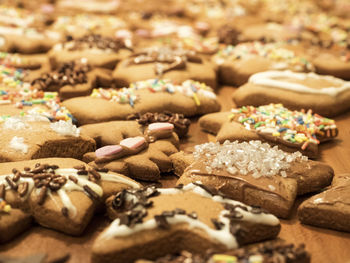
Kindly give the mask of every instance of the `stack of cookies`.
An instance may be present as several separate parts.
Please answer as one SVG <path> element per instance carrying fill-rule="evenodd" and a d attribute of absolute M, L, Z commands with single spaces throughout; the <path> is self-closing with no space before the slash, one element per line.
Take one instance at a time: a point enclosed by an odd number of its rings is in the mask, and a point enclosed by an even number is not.
<path fill-rule="evenodd" d="M 350 100 L 350 3 L 345 0 L 244 0 L 90 0 L 80 1 L 58 0 L 4 0 L 0 6 L 0 171 L 0 262 L 185 263 L 269 263 L 350 262 L 350 167 L 349 162 Z"/>

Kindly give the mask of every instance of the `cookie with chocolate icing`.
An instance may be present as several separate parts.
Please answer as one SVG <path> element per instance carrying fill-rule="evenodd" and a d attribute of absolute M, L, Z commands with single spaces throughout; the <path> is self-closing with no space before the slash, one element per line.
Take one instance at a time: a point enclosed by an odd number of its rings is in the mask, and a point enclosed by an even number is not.
<path fill-rule="evenodd" d="M 18 26 L 19 27 L 5 26 L 0 26 L 0 51 L 12 53 L 34 54 L 41 53 L 45 53 L 61 40 L 62 36 L 57 32 L 46 30 L 39 30 L 35 28 L 31 28 Z"/>
<path fill-rule="evenodd" d="M 242 85 L 247 82 L 250 76 L 256 73 L 269 70 L 284 70 L 288 69 L 298 72 L 307 72 L 315 70 L 313 66 L 303 55 L 296 54 L 298 53 L 291 48 L 281 43 L 266 43 L 266 44 L 257 41 L 251 42 L 241 43 L 235 46 L 229 45 L 223 47 L 213 58 L 213 62 L 218 65 L 218 71 L 219 81 L 224 84 L 231 85 Z"/>
<path fill-rule="evenodd" d="M 233 100 L 237 106 L 251 105 L 256 106 L 264 105 L 270 103 L 281 103 L 290 109 L 295 110 L 310 109 L 319 114 L 329 117 L 336 116 L 349 110 L 350 94 L 350 82 L 330 76 L 325 76 L 312 73 L 299 73 L 288 71 L 267 71 L 252 75 L 247 83 L 236 90 L 233 95 Z"/>
<path fill-rule="evenodd" d="M 48 119 L 39 115 L 26 115 L 22 116 L 10 117 L 0 124 L 0 132 L 2 139 L 2 146 L 0 150 L 0 162 L 4 162 L 26 160 L 50 157 L 68 157 L 81 159 L 85 153 L 95 149 L 95 142 L 89 137 L 80 135 L 80 130 L 70 121 L 65 121 L 61 120 L 51 124 Z"/>
<path fill-rule="evenodd" d="M 239 143 L 238 141 L 232 142 L 227 141 L 223 144 L 215 143 L 207 143 L 195 146 L 195 151 L 187 157 L 193 162 L 187 167 L 174 168 L 179 171 L 184 168 L 185 169 L 177 184 L 187 184 L 191 182 L 201 181 L 205 185 L 216 190 L 229 197 L 248 204 L 260 206 L 275 215 L 284 218 L 288 217 L 293 206 L 296 196 L 299 195 L 319 190 L 330 184 L 333 176 L 333 169 L 329 166 L 320 162 L 311 161 L 299 152 L 292 153 L 288 153 L 260 141 L 254 141 Z M 183 162 L 179 165 L 187 164 Z"/>
<path fill-rule="evenodd" d="M 280 239 L 268 241 L 229 251 L 219 254 L 215 254 L 209 252 L 198 254 L 191 253 L 187 251 L 183 251 L 177 254 L 169 255 L 156 259 L 155 261 L 141 260 L 136 261 L 135 263 L 183 263 L 187 262 L 202 263 L 245 263 L 249 262 L 266 263 L 277 263 L 281 262 L 296 263 L 309 263 L 311 256 L 305 249 L 305 245 L 301 244 L 297 246 Z"/>
<path fill-rule="evenodd" d="M 174 125 L 166 122 L 157 122 L 142 126 L 134 121 L 115 121 L 113 122 L 94 124 L 82 126 L 82 133 L 87 135 L 95 139 L 101 147 L 94 152 L 89 152 L 84 155 L 84 160 L 89 163 L 92 167 L 99 168 L 107 168 L 112 171 L 117 172 L 136 179 L 151 181 L 159 180 L 162 172 L 170 172 L 172 169 L 172 163 L 169 156 L 177 152 L 179 147 L 179 140 L 177 136 L 174 132 Z"/>
<path fill-rule="evenodd" d="M 139 188 L 140 185 L 134 181 L 124 176 L 104 170 L 97 170 L 76 159 L 66 158 L 49 158 L 43 159 L 5 163 L 0 164 L 0 194 L 7 202 L 15 207 L 19 207 L 29 212 L 40 225 L 72 235 L 80 235 L 84 230 L 93 215 L 97 205 L 111 195 L 115 194 L 124 189 L 133 188 Z"/>
<path fill-rule="evenodd" d="M 23 232 L 31 226 L 32 219 L 29 214 L 23 212 L 19 209 L 12 208 L 1 196 L 2 186 L 0 186 L 0 244 L 8 241 L 12 239 L 18 235 Z"/>
<path fill-rule="evenodd" d="M 164 79 L 151 79 L 132 83 L 128 88 L 118 89 L 95 89 L 89 97 L 80 97 L 67 100 L 62 103 L 73 115 L 81 125 L 116 120 L 124 120 L 131 114 L 140 113 L 169 111 L 169 112 L 182 114 L 187 117 L 218 111 L 220 110 L 220 106 L 212 89 L 204 84 L 191 80 L 187 80 L 178 85 L 172 81 Z"/>
<path fill-rule="evenodd" d="M 170 79 L 178 83 L 184 82 L 185 80 L 192 79 L 196 81 L 202 82 L 214 89 L 216 88 L 216 74 L 211 64 L 193 51 L 187 50 L 180 48 L 170 48 L 165 46 L 163 47 L 156 47 L 146 48 L 138 52 L 135 52 L 118 64 L 113 73 L 113 76 L 118 87 L 124 87 L 129 85 L 134 82 L 149 79 L 159 78 Z"/>
<path fill-rule="evenodd" d="M 128 41 L 111 37 L 104 36 L 97 34 L 90 34 L 77 38 L 69 38 L 66 42 L 55 45 L 48 54 L 52 68 L 56 68 L 65 63 L 75 60 L 86 59 L 87 63 L 93 67 L 100 67 L 109 69 L 113 69 L 119 61 L 130 54 L 131 45 Z"/>
<path fill-rule="evenodd" d="M 280 149 L 290 152 L 299 151 L 310 158 L 314 158 L 318 157 L 318 144 L 334 139 L 338 134 L 338 130 L 334 120 L 323 117 L 316 113 L 314 114 L 310 111 L 304 112 L 292 111 L 288 109 L 281 104 L 270 104 L 257 107 L 251 106 L 245 106 L 226 112 L 214 113 L 203 116 L 199 120 L 200 127 L 204 130 L 216 135 L 216 140 L 222 143 L 227 140 L 233 141 L 237 140 L 241 141 L 260 140 L 267 142 L 272 145 L 278 145 Z"/>
<path fill-rule="evenodd" d="M 65 63 L 60 66 L 55 70 L 44 73 L 39 77 L 32 80 L 32 86 L 40 90 L 52 92 L 58 92 L 60 98 L 63 100 L 75 97 L 89 95 L 94 88 L 110 86 L 112 83 L 109 70 L 98 68 L 93 69 L 88 65 L 86 60 L 82 59 L 79 61 L 73 61 Z"/>
<path fill-rule="evenodd" d="M 162 256 L 187 250 L 194 253 L 202 253 L 208 249 L 219 252 L 235 248 L 242 245 L 276 237 L 280 229 L 279 220 L 274 216 L 256 207 L 251 207 L 220 195 L 203 186 L 200 182 L 176 188 L 163 188 L 148 187 L 133 191 L 126 190 L 107 200 L 108 214 L 114 221 L 97 238 L 92 248 L 92 262 L 114 262 L 116 257 L 121 262 L 131 262 L 139 258 L 154 259 Z"/>
<path fill-rule="evenodd" d="M 302 203 L 298 210 L 298 216 L 300 221 L 304 224 L 325 228 L 334 229 L 336 230 L 350 232 L 350 224 L 348 219 L 350 214 L 350 200 L 349 196 L 350 190 L 350 174 L 343 174 L 335 177 L 330 188 L 319 194 L 313 196 Z"/>

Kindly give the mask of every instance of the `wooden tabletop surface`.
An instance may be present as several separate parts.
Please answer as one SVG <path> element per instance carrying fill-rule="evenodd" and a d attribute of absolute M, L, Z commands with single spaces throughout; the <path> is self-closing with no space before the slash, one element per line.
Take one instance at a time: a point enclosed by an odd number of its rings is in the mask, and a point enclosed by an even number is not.
<path fill-rule="evenodd" d="M 0 246 L 0 255 L 13 256 L 24 256 L 41 253 L 47 253 L 49 260 L 57 259 L 68 253 L 71 255 L 69 262 L 77 262 L 90 263 L 90 251 L 93 241 L 96 237 L 108 224 L 108 220 L 102 215 L 97 215 L 92 221 L 86 230 L 84 235 L 80 237 L 72 237 L 39 226 L 35 226 L 11 242 L 4 245 Z M 294 212 L 290 220 L 281 220 L 282 228 L 279 237 L 296 244 L 305 243 L 307 249 L 312 255 L 312 263 L 350 263 L 350 233 L 346 233 L 319 228 L 303 225 L 298 221 L 296 214 L 296 207 L 307 197 L 302 197 L 297 200 L 294 208 Z M 333 167 L 336 175 L 343 173 L 350 172 L 350 113 L 335 118 L 339 131 L 339 137 L 333 141 L 320 146 L 320 156 L 319 160 L 326 162 Z M 201 131 L 196 123 L 196 119 L 194 119 L 190 129 L 189 136 L 184 141 L 181 147 L 184 148 L 210 140 L 214 140 L 214 137 Z M 234 106 L 231 99 L 231 96 L 235 89 L 231 87 L 222 87 L 218 92 L 219 99 L 222 104 L 222 110 L 228 110 Z M 176 180 L 176 176 L 167 176 L 161 181 L 162 185 L 166 187 L 175 185 Z"/>

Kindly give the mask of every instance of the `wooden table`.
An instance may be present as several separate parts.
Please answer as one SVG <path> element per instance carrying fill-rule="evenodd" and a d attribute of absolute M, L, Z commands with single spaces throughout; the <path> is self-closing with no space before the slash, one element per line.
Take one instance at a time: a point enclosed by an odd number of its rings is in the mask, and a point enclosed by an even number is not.
<path fill-rule="evenodd" d="M 35 226 L 25 233 L 8 244 L 0 246 L 0 255 L 17 256 L 24 256 L 39 253 L 48 253 L 48 259 L 51 260 L 61 256 L 66 253 L 70 253 L 71 257 L 69 262 L 81 262 L 86 263 L 90 262 L 90 251 L 93 241 L 96 237 L 108 224 L 108 220 L 102 215 L 98 215 L 93 220 L 86 230 L 82 237 L 71 237 L 39 226 Z M 350 233 L 346 233 L 308 226 L 301 225 L 296 216 L 296 208 L 306 197 L 298 199 L 295 205 L 293 214 L 290 220 L 281 220 L 282 226 L 280 237 L 296 244 L 305 243 L 307 249 L 312 255 L 312 263 L 350 263 Z M 334 169 L 336 175 L 350 171 L 350 113 L 335 118 L 340 132 L 337 140 L 319 146 L 321 154 L 320 160 L 330 164 Z M 194 124 L 191 126 L 188 138 L 183 141 L 182 148 L 205 142 L 209 140 L 214 140 L 214 137 L 201 131 L 196 123 L 196 119 L 194 119 Z M 222 110 L 229 110 L 233 105 L 231 98 L 234 88 L 230 87 L 222 87 L 218 92 L 219 99 L 222 104 Z M 176 176 L 167 176 L 161 181 L 164 186 L 173 186 L 176 180 Z"/>

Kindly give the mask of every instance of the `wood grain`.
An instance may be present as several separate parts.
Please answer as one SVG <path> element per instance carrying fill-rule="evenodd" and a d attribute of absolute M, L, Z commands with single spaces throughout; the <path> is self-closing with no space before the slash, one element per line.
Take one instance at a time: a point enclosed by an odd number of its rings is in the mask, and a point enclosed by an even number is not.
<path fill-rule="evenodd" d="M 39 253 L 48 253 L 50 261 L 51 260 L 61 256 L 66 253 L 71 253 L 71 258 L 69 262 L 82 262 L 86 263 L 90 262 L 90 249 L 93 241 L 96 237 L 108 224 L 108 220 L 102 215 L 97 215 L 90 224 L 82 237 L 71 237 L 51 230 L 36 226 L 13 241 L 7 244 L 0 246 L 0 254 L 11 256 L 24 256 Z M 302 225 L 298 220 L 296 216 L 296 210 L 298 206 L 307 196 L 298 199 L 295 205 L 293 214 L 290 220 L 281 220 L 282 226 L 280 237 L 296 244 L 305 243 L 307 249 L 312 255 L 312 263 L 350 263 L 350 233 L 346 233 Z M 335 141 L 324 144 L 320 146 L 321 155 L 320 160 L 329 164 L 334 168 L 336 175 L 350 171 L 350 113 L 335 118 L 340 132 L 338 137 Z M 189 136 L 183 142 L 182 149 L 214 139 L 214 137 L 201 131 L 197 124 L 197 119 L 193 119 L 194 124 L 190 128 Z M 231 87 L 222 87 L 218 92 L 218 97 L 222 105 L 222 110 L 229 110 L 233 105 L 231 96 L 235 89 Z M 176 176 L 165 176 L 161 181 L 162 185 L 166 187 L 174 186 L 176 180 Z"/>

